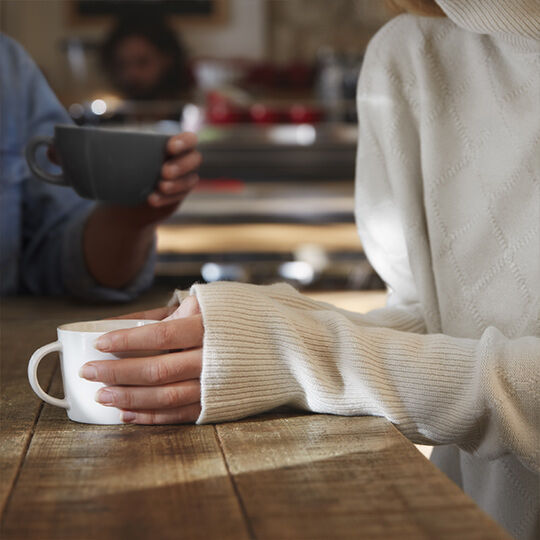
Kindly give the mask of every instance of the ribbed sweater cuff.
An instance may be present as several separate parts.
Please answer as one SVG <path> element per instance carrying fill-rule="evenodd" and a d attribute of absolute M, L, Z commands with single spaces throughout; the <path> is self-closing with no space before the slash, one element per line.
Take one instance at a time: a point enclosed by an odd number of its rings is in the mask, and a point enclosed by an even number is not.
<path fill-rule="evenodd" d="M 272 296 L 272 292 L 279 294 L 290 287 L 283 285 L 259 287 L 234 283 L 214 283 L 207 285 L 194 285 L 190 291 L 197 296 L 203 318 L 205 329 L 203 348 L 203 366 L 201 376 L 201 414 L 197 423 L 211 423 L 232 420 L 270 410 L 281 405 L 293 402 L 300 389 L 285 361 L 280 358 L 279 347 L 279 334 L 285 319 L 279 313 L 284 309 Z M 283 350 L 284 357 L 290 357 L 291 352 Z"/>
<path fill-rule="evenodd" d="M 286 405 L 318 412 L 348 415 L 371 414 L 388 418 L 414 439 L 446 441 L 460 439 L 460 434 L 474 428 L 469 408 L 477 406 L 474 389 L 475 341 L 457 340 L 444 336 L 426 336 L 372 326 L 371 316 L 344 312 L 331 306 L 310 301 L 289 286 L 281 284 L 264 287 L 233 283 L 214 283 L 207 285 L 194 285 L 191 291 L 198 299 L 205 327 L 201 381 L 201 414 L 197 423 L 217 422 L 237 419 Z"/>

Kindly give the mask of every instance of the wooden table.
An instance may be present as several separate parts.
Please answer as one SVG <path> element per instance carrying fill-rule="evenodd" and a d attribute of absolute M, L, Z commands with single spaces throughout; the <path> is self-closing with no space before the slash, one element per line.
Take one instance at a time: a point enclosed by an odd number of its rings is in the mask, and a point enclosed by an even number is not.
<path fill-rule="evenodd" d="M 477 506 L 421 455 L 387 420 L 370 417 L 351 418 L 293 413 L 271 414 L 215 426 L 89 426 L 68 421 L 64 411 L 41 403 L 30 390 L 26 377 L 27 359 L 37 347 L 55 339 L 55 326 L 66 321 L 92 319 L 163 304 L 168 295 L 167 291 L 155 291 L 130 306 L 86 306 L 60 299 L 24 298 L 1 301 L 1 414 L 0 473 L 1 539 L 155 539 L 346 539 L 353 538 L 386 539 L 449 538 L 494 540 L 508 537 Z M 55 358 L 50 358 L 39 371 L 42 385 L 61 395 L 61 381 Z"/>

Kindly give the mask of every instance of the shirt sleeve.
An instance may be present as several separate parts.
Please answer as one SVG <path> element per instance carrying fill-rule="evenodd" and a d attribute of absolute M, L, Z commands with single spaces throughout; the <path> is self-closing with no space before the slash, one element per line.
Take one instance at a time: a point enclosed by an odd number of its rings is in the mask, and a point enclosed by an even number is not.
<path fill-rule="evenodd" d="M 53 135 L 55 125 L 71 123 L 71 119 L 52 91 L 41 73 L 32 61 L 19 46 L 11 41 L 12 53 L 16 57 L 14 79 L 21 88 L 21 95 L 25 96 L 21 119 L 27 127 L 24 138 L 21 142 L 21 168 L 24 172 L 23 199 L 22 254 L 20 268 L 21 289 L 37 294 L 67 294 L 92 300 L 129 301 L 152 284 L 155 258 L 155 245 L 151 251 L 144 266 L 133 281 L 126 288 L 114 289 L 100 286 L 89 273 L 83 254 L 83 231 L 87 218 L 94 208 L 94 203 L 81 198 L 70 188 L 48 184 L 32 176 L 22 157 L 23 146 L 33 135 Z M 40 166 L 55 172 L 59 169 L 49 163 L 42 154 Z"/>

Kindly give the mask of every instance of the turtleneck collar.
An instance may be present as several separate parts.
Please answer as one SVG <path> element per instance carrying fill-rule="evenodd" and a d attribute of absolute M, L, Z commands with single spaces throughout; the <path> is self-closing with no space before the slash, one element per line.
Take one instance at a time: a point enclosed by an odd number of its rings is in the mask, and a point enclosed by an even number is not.
<path fill-rule="evenodd" d="M 437 3 L 451 20 L 457 25 L 467 30 L 478 33 L 504 36 L 515 41 L 525 37 L 525 42 L 532 40 L 540 41 L 540 0 L 436 0 Z"/>

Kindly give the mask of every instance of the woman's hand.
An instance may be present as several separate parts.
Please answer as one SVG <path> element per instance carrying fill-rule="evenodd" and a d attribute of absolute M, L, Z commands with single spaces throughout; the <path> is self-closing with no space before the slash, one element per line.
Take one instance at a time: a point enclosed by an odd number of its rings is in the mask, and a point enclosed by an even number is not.
<path fill-rule="evenodd" d="M 202 349 L 204 330 L 197 297 L 191 296 L 184 300 L 179 308 L 161 322 L 132 329 L 114 331 L 100 337 L 95 346 L 101 351 L 114 353 L 147 350 L 166 352 L 153 356 L 87 362 L 81 369 L 81 376 L 89 380 L 101 382 L 110 385 L 98 391 L 95 399 L 101 404 L 123 409 L 123 422 L 141 424 L 171 424 L 195 422 L 200 414 L 200 377 L 202 366 Z M 160 308 L 155 314 L 165 314 L 168 308 Z M 133 313 L 124 318 L 133 318 Z"/>

